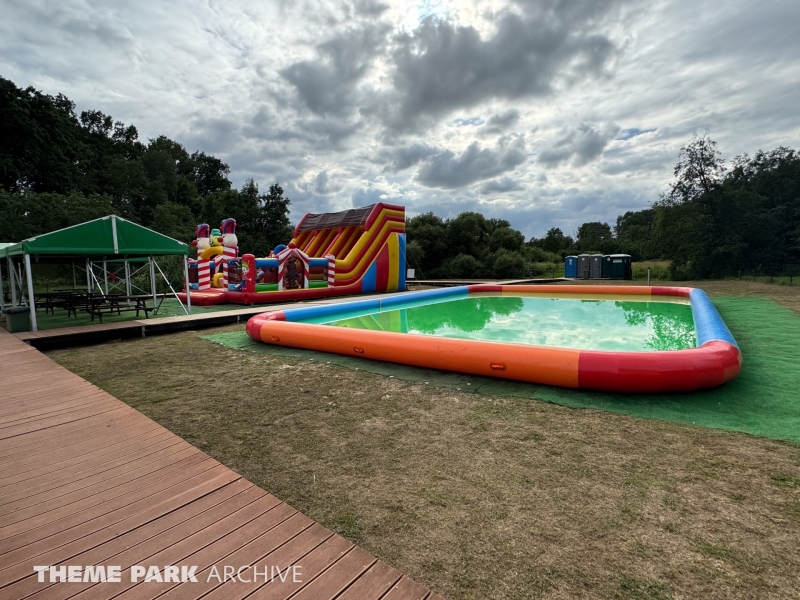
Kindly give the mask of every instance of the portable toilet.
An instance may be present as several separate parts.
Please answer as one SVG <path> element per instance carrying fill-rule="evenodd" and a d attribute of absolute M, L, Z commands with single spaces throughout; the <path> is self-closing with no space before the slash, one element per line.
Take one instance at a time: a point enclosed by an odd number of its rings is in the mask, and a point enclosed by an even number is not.
<path fill-rule="evenodd" d="M 590 277 L 591 261 L 591 255 L 585 254 L 581 254 L 577 257 L 578 259 L 578 264 L 577 277 L 587 279 Z"/>
<path fill-rule="evenodd" d="M 602 258 L 602 267 L 601 278 L 605 279 L 610 278 L 611 256 L 609 255 L 604 255 Z"/>
<path fill-rule="evenodd" d="M 602 269 L 603 255 L 600 254 L 590 255 L 590 278 L 594 279 L 598 279 L 602 277 Z"/>
<path fill-rule="evenodd" d="M 610 278 L 613 279 L 632 280 L 632 273 L 631 256 L 626 254 L 614 254 L 609 256 L 611 260 L 610 269 Z"/>
<path fill-rule="evenodd" d="M 563 260 L 565 261 L 564 270 L 564 278 L 576 278 L 578 275 L 578 256 L 568 256 Z"/>

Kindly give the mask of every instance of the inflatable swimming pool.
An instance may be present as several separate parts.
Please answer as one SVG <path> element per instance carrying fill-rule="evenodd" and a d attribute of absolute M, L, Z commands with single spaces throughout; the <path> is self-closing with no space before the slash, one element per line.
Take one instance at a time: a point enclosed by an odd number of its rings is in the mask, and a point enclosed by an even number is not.
<path fill-rule="evenodd" d="M 628 392 L 684 391 L 718 386 L 737 377 L 743 358 L 734 338 L 706 294 L 700 289 L 672 287 L 602 286 L 521 286 L 473 285 L 360 300 L 328 305 L 266 312 L 249 319 L 246 332 L 257 341 L 407 364 L 565 387 Z"/>

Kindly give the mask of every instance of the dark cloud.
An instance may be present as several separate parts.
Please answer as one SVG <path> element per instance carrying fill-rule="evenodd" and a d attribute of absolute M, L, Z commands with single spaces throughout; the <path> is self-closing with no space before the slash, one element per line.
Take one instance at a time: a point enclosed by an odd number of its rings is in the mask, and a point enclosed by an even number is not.
<path fill-rule="evenodd" d="M 800 147 L 797 113 L 800 3 L 793 1 L 715 4 L 676 0 L 653 6 L 628 0 L 508 0 L 412 3 L 387 0 L 313 0 L 309 2 L 175 3 L 69 0 L 3 0 L 0 27 L 0 73 L 23 88 L 30 85 L 50 94 L 64 93 L 77 103 L 77 111 L 95 109 L 138 127 L 142 139 L 164 135 L 226 161 L 237 188 L 250 176 L 264 186 L 278 180 L 292 200 L 292 217 L 386 200 L 449 217 L 469 209 L 508 219 L 528 235 L 543 235 L 551 225 L 572 233 L 582 221 L 609 221 L 626 210 L 646 207 L 670 180 L 680 147 L 697 131 L 711 130 L 726 157 L 782 145 Z M 531 166 L 524 145 L 516 150 L 511 138 L 495 143 L 496 137 L 523 131 L 535 161 Z M 582 168 L 545 169 L 552 164 L 586 165 Z M 474 138 L 481 142 L 458 153 L 443 150 L 466 147 Z M 421 12 L 432 15 L 424 24 L 414 21 Z M 614 135 L 613 121 L 627 127 Z"/>
<path fill-rule="evenodd" d="M 487 121 L 481 132 L 485 134 L 494 134 L 503 133 L 517 124 L 520 118 L 520 111 L 516 109 L 510 109 L 506 111 L 492 115 Z"/>
<path fill-rule="evenodd" d="M 482 180 L 488 179 L 514 169 L 526 160 L 525 142 L 523 136 L 513 136 L 500 142 L 495 149 L 481 149 L 478 142 L 473 142 L 461 155 L 456 155 L 452 151 L 446 150 L 432 157 L 422 164 L 416 175 L 416 180 L 425 186 L 451 189 L 460 188 Z"/>
<path fill-rule="evenodd" d="M 373 59 L 384 43 L 389 30 L 385 24 L 379 23 L 351 29 L 317 46 L 318 59 L 297 62 L 280 71 L 281 75 L 295 87 L 302 101 L 314 114 L 321 115 L 343 116 L 352 111 L 357 102 L 357 85 L 367 72 Z"/>
<path fill-rule="evenodd" d="M 582 123 L 574 130 L 568 132 L 538 154 L 537 161 L 549 166 L 557 165 L 569 161 L 575 166 L 582 166 L 594 160 L 600 156 L 608 143 L 615 138 L 621 128 L 612 121 L 600 126 L 588 123 Z"/>
<path fill-rule="evenodd" d="M 313 187 L 316 193 L 324 195 L 328 193 L 328 176 L 327 171 L 323 171 L 319 172 L 314 181 Z"/>
<path fill-rule="evenodd" d="M 551 10 L 518 14 L 508 11 L 498 17 L 496 33 L 484 39 L 474 27 L 428 18 L 410 35 L 399 36 L 393 55 L 394 66 L 393 83 L 399 98 L 399 111 L 389 114 L 387 121 L 396 129 L 410 128 L 421 117 L 437 117 L 462 107 L 471 107 L 492 99 L 514 99 L 549 95 L 560 76 L 574 80 L 602 73 L 615 53 L 616 47 L 609 37 L 596 30 L 598 21 L 597 10 L 565 10 L 573 5 L 588 6 L 595 4 L 586 0 L 582 2 L 547 2 Z"/>
<path fill-rule="evenodd" d="M 362 15 L 370 17 L 380 17 L 384 12 L 390 8 L 388 4 L 371 0 L 356 0 L 354 3 L 354 8 L 356 13 Z"/>
<path fill-rule="evenodd" d="M 486 195 L 494 193 L 507 193 L 513 191 L 523 190 L 524 186 L 517 181 L 509 177 L 503 177 L 503 178 L 487 181 L 480 186 L 479 191 L 481 194 Z"/>
<path fill-rule="evenodd" d="M 380 202 L 383 202 L 403 205 L 407 203 L 404 198 L 387 193 L 387 191 L 379 187 L 365 186 L 367 187 L 360 187 L 354 190 L 351 197 L 352 201 L 352 207 L 361 207 Z"/>
<path fill-rule="evenodd" d="M 400 148 L 385 153 L 391 162 L 384 167 L 384 172 L 391 172 L 396 173 L 411 167 L 417 164 L 422 160 L 434 155 L 439 151 L 436 147 L 428 145 L 424 143 L 416 143 L 409 146 Z"/>

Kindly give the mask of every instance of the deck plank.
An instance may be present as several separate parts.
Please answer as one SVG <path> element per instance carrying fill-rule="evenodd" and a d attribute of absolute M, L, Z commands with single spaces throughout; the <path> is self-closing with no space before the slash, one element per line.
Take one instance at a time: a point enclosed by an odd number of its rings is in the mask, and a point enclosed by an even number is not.
<path fill-rule="evenodd" d="M 402 573 L 380 561 L 375 564 L 349 587 L 337 600 L 359 600 L 362 598 L 380 598 L 400 580 Z"/>
<path fill-rule="evenodd" d="M 0 330 L 0 359 L 9 371 L 4 380 L 6 394 L 0 396 L 0 597 L 50 600 L 59 598 L 148 600 L 164 594 L 164 598 L 234 600 L 243 598 L 354 599 L 365 600 L 426 598 L 428 590 L 274 497 L 104 391 L 73 374 L 19 339 L 55 337 L 48 332 L 14 336 Z M 120 565 L 123 569 L 122 583 L 40 583 L 31 567 L 41 565 Z M 168 564 L 196 566 L 201 576 L 197 583 L 131 583 L 130 568 L 136 564 L 162 566 Z M 246 583 L 207 578 L 217 567 L 250 564 L 280 568 L 285 578 Z M 68 336 L 146 326 L 166 319 L 67 328 L 57 335 Z M 298 582 L 286 576 L 287 570 L 296 566 L 302 574 Z M 232 311 L 247 316 L 266 309 Z"/>
<path fill-rule="evenodd" d="M 188 496 L 183 499 L 184 503 L 177 506 L 169 501 L 137 515 L 138 519 L 131 519 L 120 526 L 97 531 L 87 536 L 76 538 L 65 544 L 53 548 L 36 556 L 37 560 L 50 564 L 57 564 L 80 557 L 81 561 L 92 561 L 85 564 L 100 564 L 115 554 L 120 545 L 132 548 L 169 530 L 203 514 L 214 515 L 212 511 L 233 498 L 252 499 L 254 486 L 243 480 L 239 480 L 236 485 L 226 485 L 202 496 Z M 36 582 L 26 563 L 20 561 L 0 571 L 0 585 L 15 582 L 14 593 L 22 598 L 25 593 L 33 593 L 44 587 Z M 23 554 L 19 552 L 12 558 L 18 558 Z M 56 595 L 55 590 L 51 590 L 48 595 Z M 81 589 L 70 586 L 75 592 Z M 228 510 L 234 510 L 237 504 Z M 12 552 L 5 556 L 13 556 Z"/>
<path fill-rule="evenodd" d="M 137 430 L 131 431 L 136 435 L 127 435 L 127 431 L 119 432 L 115 437 L 97 441 L 93 440 L 78 452 L 73 451 L 70 456 L 64 456 L 63 450 L 57 449 L 47 454 L 29 457 L 13 462 L 18 472 L 14 475 L 5 476 L 0 483 L 0 495 L 7 493 L 7 488 L 13 487 L 17 489 L 39 484 L 40 478 L 58 471 L 58 478 L 67 473 L 74 474 L 83 470 L 101 466 L 105 463 L 127 453 L 134 451 L 136 446 L 155 443 L 169 437 L 169 433 L 153 427 L 142 431 Z"/>

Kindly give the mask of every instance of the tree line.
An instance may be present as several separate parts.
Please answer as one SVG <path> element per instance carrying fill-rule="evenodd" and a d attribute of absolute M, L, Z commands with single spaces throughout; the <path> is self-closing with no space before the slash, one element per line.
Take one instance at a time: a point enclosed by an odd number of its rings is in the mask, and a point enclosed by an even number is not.
<path fill-rule="evenodd" d="M 791 264 L 800 269 L 800 157 L 794 150 L 783 147 L 767 152 L 759 150 L 754 156 L 738 156 L 726 167 L 715 142 L 707 134 L 696 136 L 680 150 L 672 184 L 648 208 L 619 215 L 614 225 L 601 222 L 584 222 L 572 236 L 557 228 L 550 228 L 544 236 L 527 240 L 505 220 L 484 218 L 480 213 L 465 212 L 452 219 L 443 219 L 429 212 L 412 218 L 407 221 L 409 263 L 428 278 L 520 277 L 552 272 L 551 263 L 560 263 L 565 256 L 578 253 L 630 254 L 634 260 L 670 260 L 670 276 L 676 279 L 720 277 L 746 271 L 772 272 Z"/>
<path fill-rule="evenodd" d="M 75 104 L 62 94 L 49 96 L 31 87 L 22 89 L 0 76 L 0 241 L 13 242 L 110 214 L 115 214 L 185 242 L 193 240 L 196 223 L 206 222 L 215 227 L 223 218 L 232 217 L 237 220 L 237 234 L 241 247 L 258 255 L 267 255 L 276 244 L 288 242 L 292 232 L 289 220 L 289 200 L 278 183 L 271 184 L 267 193 L 262 193 L 257 183 L 250 178 L 239 191 L 231 186 L 228 164 L 199 150 L 191 154 L 180 144 L 164 136 L 140 142 L 137 129 L 99 111 L 89 110 L 76 115 Z"/>
<path fill-rule="evenodd" d="M 613 223 L 586 222 L 571 235 L 551 227 L 543 237 L 527 239 L 507 221 L 468 211 L 448 220 L 427 212 L 407 220 L 408 264 L 426 278 L 514 278 L 555 272 L 566 255 L 582 253 L 627 253 L 635 260 L 669 260 L 673 278 L 716 277 L 800 261 L 800 157 L 793 149 L 783 148 L 737 157 L 728 166 L 721 160 L 717 144 L 706 134 L 695 137 L 681 149 L 670 188 L 644 210 L 626 212 Z M 251 178 L 239 190 L 233 188 L 226 163 L 199 150 L 191 154 L 180 144 L 164 136 L 140 142 L 137 129 L 98 111 L 75 112 L 75 104 L 63 95 L 49 96 L 31 87 L 22 89 L 0 76 L 0 241 L 13 242 L 113 213 L 180 240 L 191 241 L 196 223 L 216 224 L 228 216 L 237 219 L 240 247 L 261 257 L 290 238 L 289 200 L 276 182 L 264 194 Z"/>

